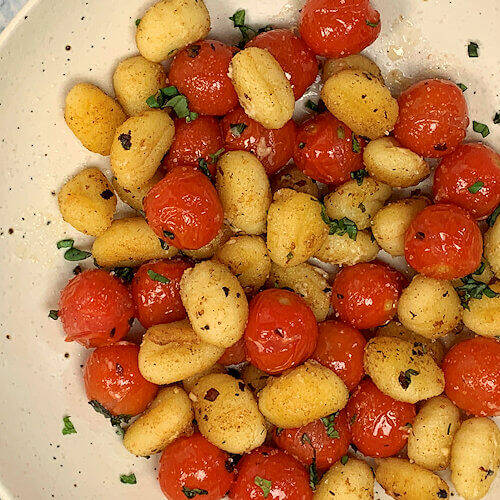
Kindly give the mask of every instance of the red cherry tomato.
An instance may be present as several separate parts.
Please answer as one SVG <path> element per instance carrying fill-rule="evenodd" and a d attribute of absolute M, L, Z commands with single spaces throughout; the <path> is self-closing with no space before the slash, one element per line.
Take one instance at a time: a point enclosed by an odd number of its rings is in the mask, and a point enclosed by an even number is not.
<path fill-rule="evenodd" d="M 500 155 L 482 143 L 461 144 L 454 152 L 444 158 L 435 171 L 433 187 L 435 202 L 452 203 L 469 211 L 475 218 L 480 219 L 487 217 L 500 203 Z"/>
<path fill-rule="evenodd" d="M 175 135 L 173 143 L 168 153 L 165 157 L 162 163 L 165 168 L 169 170 L 178 165 L 186 165 L 199 167 L 199 159 L 205 160 L 212 176 L 215 175 L 216 163 L 211 156 L 223 148 L 223 143 L 219 123 L 216 118 L 209 116 L 200 116 L 195 121 L 187 122 L 183 119 L 178 119 L 175 123 Z"/>
<path fill-rule="evenodd" d="M 242 337 L 238 342 L 227 348 L 217 362 L 225 366 L 239 364 L 245 361 L 245 339 Z"/>
<path fill-rule="evenodd" d="M 267 129 L 260 124 L 249 117 L 242 108 L 236 108 L 224 117 L 221 122 L 222 135 L 225 143 L 224 146 L 226 150 L 243 150 L 253 153 L 262 163 L 268 175 L 273 174 L 284 166 L 292 157 L 296 131 L 295 123 L 291 120 L 279 129 Z M 240 124 L 246 126 L 241 133 L 235 126 Z"/>
<path fill-rule="evenodd" d="M 464 209 L 448 204 L 437 204 L 428 206 L 415 217 L 408 228 L 405 235 L 405 257 L 408 263 L 418 272 L 432 278 L 449 280 L 462 277 L 475 271 L 480 265 L 483 248 L 482 234 L 477 224 Z"/>
<path fill-rule="evenodd" d="M 235 478 L 233 460 L 227 453 L 217 448 L 198 432 L 188 437 L 181 437 L 166 447 L 161 456 L 159 464 L 158 478 L 161 489 L 167 499 L 172 500 L 186 500 L 186 498 L 198 498 L 206 500 L 219 500 L 224 497 L 231 487 Z"/>
<path fill-rule="evenodd" d="M 399 116 L 394 129 L 395 138 L 405 147 L 425 157 L 436 158 L 444 156 L 452 152 L 465 139 L 466 129 L 469 123 L 467 105 L 462 92 L 453 82 L 437 79 L 430 79 L 416 83 L 401 94 L 398 100 L 399 110 Z"/>
<path fill-rule="evenodd" d="M 137 318 L 146 329 L 154 325 L 183 320 L 186 316 L 186 312 L 180 297 L 180 280 L 185 270 L 193 266 L 190 262 L 180 259 L 160 260 L 143 264 L 136 273 L 132 282 L 131 290 L 137 309 Z M 166 278 L 169 283 L 163 283 L 161 278 Z"/>
<path fill-rule="evenodd" d="M 114 415 L 127 415 L 134 416 L 143 412 L 154 398 L 158 390 L 158 386 L 144 379 L 139 370 L 138 361 L 139 347 L 134 344 L 122 342 L 111 346 L 100 347 L 94 350 L 87 360 L 83 372 L 86 394 L 88 399 L 97 401 Z"/>
<path fill-rule="evenodd" d="M 341 184 L 349 180 L 351 172 L 362 168 L 362 147 L 364 143 L 361 139 L 355 138 L 359 146 L 359 152 L 353 145 L 353 133 L 346 125 L 332 115 L 326 112 L 315 116 L 303 123 L 298 129 L 293 157 L 298 168 L 305 174 L 313 179 L 324 183 Z"/>
<path fill-rule="evenodd" d="M 308 0 L 303 8 L 299 26 L 300 33 L 305 42 L 316 54 L 327 57 L 336 58 L 358 53 L 373 43 L 380 33 L 380 14 L 370 4 L 369 0 Z"/>
<path fill-rule="evenodd" d="M 360 331 L 344 323 L 338 321 L 330 320 L 318 324 L 319 333 L 316 349 L 311 357 L 333 371 L 341 378 L 350 392 L 357 386 L 364 375 L 364 367 L 363 360 L 366 341 Z"/>
<path fill-rule="evenodd" d="M 281 66 L 291 84 L 295 99 L 298 100 L 315 80 L 318 73 L 318 63 L 314 54 L 304 42 L 301 38 L 288 29 L 275 29 L 270 31 L 264 32 L 258 35 L 247 44 L 247 47 L 256 47 L 268 50 Z"/>
<path fill-rule="evenodd" d="M 204 174 L 192 167 L 184 166 L 180 166 L 167 173 L 164 178 L 149 191 L 143 202 L 147 220 L 149 225 L 159 238 L 180 249 L 199 249 L 214 239 L 221 228 L 223 221 L 223 210 L 215 188 Z"/>
<path fill-rule="evenodd" d="M 238 477 L 229 495 L 232 500 L 254 500 L 266 498 L 270 500 L 295 499 L 300 500 L 309 500 L 313 498 L 312 491 L 309 485 L 309 475 L 297 460 L 283 451 L 263 446 L 244 456 L 238 464 Z"/>
<path fill-rule="evenodd" d="M 311 356 L 316 346 L 318 329 L 314 314 L 302 298 L 296 294 L 287 290 L 279 289 L 268 289 L 261 292 L 254 297 L 249 306 L 249 316 L 244 336 L 245 340 L 245 347 L 248 359 L 252 364 L 261 370 L 271 374 L 276 374 L 301 363 Z"/>
<path fill-rule="evenodd" d="M 170 83 L 177 88 L 179 92 L 187 97 L 191 111 L 207 115 L 223 115 L 238 105 L 238 96 L 228 75 L 230 62 L 237 49 L 214 40 L 202 40 L 188 46 L 177 54 L 173 59 L 169 74 Z"/>
<path fill-rule="evenodd" d="M 341 320 L 348 323 L 356 328 L 365 329 L 376 327 L 384 324 L 394 317 L 399 297 L 406 280 L 402 274 L 383 263 L 376 262 L 360 263 L 353 266 L 344 267 L 335 277 L 332 287 L 331 303 Z"/>
<path fill-rule="evenodd" d="M 370 379 L 364 379 L 349 399 L 346 409 L 352 433 L 352 442 L 364 455 L 383 458 L 392 456 L 401 450 L 407 441 L 411 424 L 416 414 L 415 408 L 413 404 L 397 401 L 382 393 Z"/>
<path fill-rule="evenodd" d="M 491 338 L 477 337 L 456 344 L 445 356 L 442 366 L 445 377 L 445 392 L 453 403 L 470 414 L 478 416 L 500 416 L 500 342 Z"/>
<path fill-rule="evenodd" d="M 316 467 L 321 470 L 327 469 L 347 453 L 351 439 L 351 434 L 345 410 L 341 411 L 319 420 L 314 421 L 302 427 L 285 429 L 275 428 L 273 431 L 273 438 L 278 447 L 288 452 L 292 455 L 304 465 L 309 466 L 312 462 L 314 457 L 316 457 Z"/>
<path fill-rule="evenodd" d="M 88 348 L 110 345 L 120 341 L 128 332 L 135 313 L 135 307 L 129 290 L 123 285 L 121 281 L 103 270 L 96 269 L 84 271 L 72 279 L 61 292 L 59 304 L 59 313 L 66 336 L 66 341 L 76 341 Z"/>

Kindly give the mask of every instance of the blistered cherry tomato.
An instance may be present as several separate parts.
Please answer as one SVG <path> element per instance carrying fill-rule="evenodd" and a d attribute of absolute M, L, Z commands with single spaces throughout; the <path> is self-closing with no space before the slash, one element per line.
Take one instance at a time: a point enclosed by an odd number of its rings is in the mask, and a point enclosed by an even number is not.
<path fill-rule="evenodd" d="M 334 320 L 330 320 L 318 324 L 319 331 L 317 345 L 312 358 L 333 371 L 341 378 L 350 391 L 356 387 L 364 375 L 364 367 L 363 360 L 366 341 L 360 331 L 344 323 Z"/>
<path fill-rule="evenodd" d="M 245 353 L 245 339 L 242 337 L 238 342 L 227 348 L 217 362 L 225 366 L 238 364 L 243 362 L 246 358 Z"/>
<path fill-rule="evenodd" d="M 303 123 L 298 129 L 293 156 L 297 167 L 309 177 L 323 183 L 341 184 L 349 180 L 351 172 L 362 168 L 362 147 L 364 143 L 362 139 L 355 138 L 351 130 L 343 123 L 332 115 L 327 112 L 315 116 Z M 355 142 L 353 145 L 353 137 Z"/>
<path fill-rule="evenodd" d="M 268 50 L 281 66 L 291 84 L 295 99 L 298 100 L 315 80 L 318 73 L 318 63 L 314 54 L 304 42 L 301 38 L 288 29 L 273 29 L 259 34 L 248 43 L 246 47 L 257 47 Z"/>
<path fill-rule="evenodd" d="M 336 58 L 358 53 L 375 41 L 380 32 L 380 14 L 370 4 L 369 0 L 308 0 L 303 8 L 299 26 L 300 33 L 305 42 L 316 54 L 327 57 Z"/>
<path fill-rule="evenodd" d="M 380 262 L 371 262 L 369 263 L 360 263 L 342 268 L 335 278 L 332 287 L 331 303 L 341 320 L 356 328 L 365 329 L 376 327 L 384 324 L 394 317 L 399 297 L 406 280 L 401 273 L 385 264 Z"/>
<path fill-rule="evenodd" d="M 398 401 L 382 393 L 370 379 L 364 379 L 351 396 L 346 407 L 347 415 L 352 433 L 352 442 L 363 454 L 373 457 L 389 457 L 401 450 L 407 441 L 411 425 L 416 414 L 415 408 L 413 404 Z"/>
<path fill-rule="evenodd" d="M 131 294 L 121 281 L 104 270 L 95 269 L 84 271 L 69 281 L 61 293 L 59 303 L 59 313 L 66 336 L 66 341 L 76 341 L 87 348 L 104 346 L 113 344 L 121 340 L 128 332 L 135 313 L 135 308 Z"/>
<path fill-rule="evenodd" d="M 477 224 L 465 210 L 454 205 L 448 204 L 435 204 L 427 207 L 414 218 L 405 234 L 405 257 L 408 263 L 418 272 L 432 278 L 449 280 L 462 277 L 475 271 L 480 265 L 483 248 L 483 241 L 481 232 Z"/>
<path fill-rule="evenodd" d="M 435 202 L 452 203 L 469 211 L 475 218 L 480 219 L 487 217 L 500 203 L 500 155 L 482 143 L 461 144 L 454 152 L 442 159 L 440 164 L 435 171 L 433 187 Z"/>
<path fill-rule="evenodd" d="M 237 49 L 214 40 L 201 40 L 185 48 L 174 57 L 169 73 L 170 84 L 177 88 L 179 92 L 187 97 L 191 111 L 207 115 L 223 115 L 238 105 L 238 96 L 228 75 L 230 62 Z"/>
<path fill-rule="evenodd" d="M 144 327 L 148 328 L 154 325 L 167 323 L 181 320 L 186 317 L 186 312 L 180 297 L 180 281 L 184 271 L 193 265 L 187 261 L 179 259 L 161 260 L 145 263 L 137 271 L 132 282 L 131 290 L 137 309 L 137 318 Z"/>
<path fill-rule="evenodd" d="M 500 416 L 500 342 L 491 338 L 477 337 L 456 344 L 446 355 L 442 365 L 445 377 L 445 392 L 453 403 L 470 414 L 478 416 Z"/>
<path fill-rule="evenodd" d="M 278 447 L 285 450 L 291 454 L 305 466 L 309 466 L 312 462 L 314 457 L 316 458 L 316 465 L 318 469 L 327 469 L 347 453 L 351 439 L 351 433 L 345 410 L 341 411 L 319 420 L 314 421 L 302 427 L 285 429 L 277 428 L 273 429 L 273 438 Z"/>
<path fill-rule="evenodd" d="M 167 499 L 172 500 L 186 500 L 186 498 L 198 498 L 206 500 L 219 500 L 224 497 L 231 487 L 235 479 L 233 459 L 225 452 L 217 448 L 198 432 L 189 437 L 180 437 L 164 449 L 159 462 L 158 478 L 161 489 Z"/>
<path fill-rule="evenodd" d="M 205 160 L 212 176 L 215 174 L 216 158 L 209 155 L 214 155 L 223 148 L 222 138 L 219 123 L 216 118 L 209 116 L 200 116 L 194 121 L 188 122 L 184 119 L 178 119 L 175 123 L 175 134 L 173 143 L 168 153 L 162 162 L 164 167 L 169 170 L 178 165 L 187 165 L 199 167 L 199 159 Z"/>
<path fill-rule="evenodd" d="M 184 166 L 178 166 L 171 171 L 157 184 L 149 191 L 143 202 L 148 223 L 158 237 L 168 244 L 180 249 L 198 249 L 213 240 L 221 228 L 223 221 L 223 210 L 217 193 L 207 176 L 192 167 Z"/>
<path fill-rule="evenodd" d="M 139 370 L 138 361 L 139 346 L 130 343 L 123 342 L 110 346 L 100 347 L 94 350 L 87 360 L 83 372 L 85 387 L 87 398 L 98 402 L 114 415 L 127 415 L 134 416 L 143 412 L 154 398 L 158 390 L 158 386 L 144 379 Z"/>
<path fill-rule="evenodd" d="M 312 491 L 309 485 L 309 475 L 299 462 L 290 455 L 281 450 L 263 446 L 244 456 L 238 464 L 238 477 L 229 495 L 232 500 L 252 500 L 268 498 L 270 500 L 292 499 L 309 500 L 313 498 Z"/>
<path fill-rule="evenodd" d="M 271 374 L 276 374 L 299 364 L 311 356 L 316 346 L 318 329 L 314 314 L 306 303 L 299 295 L 284 289 L 267 289 L 256 295 L 250 303 L 248 320 L 244 335 L 247 358 L 252 364 L 261 370 Z"/>
<path fill-rule="evenodd" d="M 464 139 L 469 121 L 466 101 L 461 90 L 451 81 L 436 79 L 429 79 L 416 83 L 401 94 L 398 100 L 399 114 L 394 130 L 395 137 L 403 146 L 425 157 L 436 158 L 444 156 L 452 152 Z"/>
<path fill-rule="evenodd" d="M 295 123 L 291 120 L 279 129 L 267 129 L 247 115 L 242 108 L 237 108 L 222 118 L 221 125 L 225 150 L 244 150 L 253 153 L 261 162 L 269 175 L 276 172 L 281 168 L 289 161 L 293 154 L 296 131 Z"/>

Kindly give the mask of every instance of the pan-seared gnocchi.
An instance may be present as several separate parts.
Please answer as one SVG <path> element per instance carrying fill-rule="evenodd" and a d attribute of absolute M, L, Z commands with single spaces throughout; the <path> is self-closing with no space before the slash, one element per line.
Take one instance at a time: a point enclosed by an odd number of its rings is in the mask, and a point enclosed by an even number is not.
<path fill-rule="evenodd" d="M 212 258 L 215 254 L 217 250 L 221 247 L 232 237 L 233 233 L 232 229 L 228 225 L 224 224 L 223 225 L 219 232 L 214 239 L 204 246 L 198 249 L 190 250 L 183 250 L 183 253 L 189 257 L 196 260 L 202 260 Z"/>
<path fill-rule="evenodd" d="M 500 279 L 500 217 L 497 217 L 496 221 L 492 227 L 485 233 L 484 238 L 484 254 L 490 265 L 496 277 Z"/>
<path fill-rule="evenodd" d="M 260 370 L 251 364 L 247 364 L 243 369 L 241 374 L 243 380 L 254 393 L 258 393 L 262 389 L 264 388 L 270 375 Z"/>
<path fill-rule="evenodd" d="M 182 380 L 182 385 L 184 389 L 188 394 L 192 391 L 194 387 L 201 378 L 207 375 L 215 373 L 225 373 L 225 367 L 218 363 L 215 364 L 206 369 L 201 372 L 186 378 L 186 379 Z"/>
<path fill-rule="evenodd" d="M 322 72 L 323 81 L 325 82 L 332 76 L 344 70 L 349 69 L 367 72 L 375 76 L 384 84 L 380 69 L 375 62 L 365 55 L 359 54 L 353 54 L 348 56 L 334 59 L 327 59 L 323 67 L 323 74 Z"/>
<path fill-rule="evenodd" d="M 139 186 L 132 188 L 125 188 L 120 185 L 114 176 L 112 180 L 112 185 L 120 199 L 131 207 L 138 211 L 144 211 L 143 201 L 151 188 L 163 178 L 163 172 L 157 171 L 149 181 Z"/>
<path fill-rule="evenodd" d="M 473 298 L 469 300 L 468 307 L 463 310 L 463 321 L 465 325 L 476 334 L 487 337 L 500 337 L 500 281 L 497 281 L 488 287 L 497 295 L 490 297 L 485 294 L 480 298 Z"/>
<path fill-rule="evenodd" d="M 319 195 L 319 189 L 315 181 L 306 175 L 293 164 L 282 169 L 271 178 L 271 188 L 273 193 L 281 189 L 286 188 L 305 193 L 317 198 Z"/>

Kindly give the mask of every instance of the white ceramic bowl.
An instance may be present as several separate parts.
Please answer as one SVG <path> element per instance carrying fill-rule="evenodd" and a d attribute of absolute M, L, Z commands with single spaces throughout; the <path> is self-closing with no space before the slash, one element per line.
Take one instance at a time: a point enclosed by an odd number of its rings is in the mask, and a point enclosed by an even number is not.
<path fill-rule="evenodd" d="M 108 159 L 86 151 L 64 124 L 62 109 L 65 92 L 77 81 L 90 81 L 111 92 L 111 75 L 118 61 L 137 52 L 134 41 L 135 21 L 152 2 L 148 0 L 31 0 L 0 37 L 0 267 L 1 285 L 0 346 L 1 405 L 0 416 L 0 499 L 105 499 L 163 498 L 156 481 L 157 456 L 149 460 L 134 458 L 124 449 L 108 423 L 88 406 L 84 395 L 80 367 L 88 354 L 79 345 L 64 343 L 60 325 L 47 318 L 48 310 L 57 307 L 58 292 L 71 275 L 72 267 L 55 248 L 56 241 L 71 235 L 81 247 L 89 242 L 60 219 L 54 194 L 66 178 L 88 164 L 108 169 Z M 468 0 L 372 0 L 382 15 L 382 34 L 369 50 L 396 93 L 401 79 L 404 84 L 428 76 L 443 76 L 465 84 L 471 118 L 488 124 L 492 132 L 485 141 L 500 150 L 500 125 L 492 125 L 492 115 L 500 109 L 498 89 L 500 64 L 498 47 L 499 5 L 497 1 L 472 2 Z M 249 24 L 259 26 L 271 23 L 278 26 L 295 24 L 301 0 L 206 0 L 212 16 L 213 37 L 234 41 L 239 38 L 228 18 L 237 8 L 247 8 Z M 62 416 L 70 415 L 78 434 L 62 436 Z M 479 41 L 480 58 L 468 59 L 466 47 L 469 40 Z M 119 474 L 133 472 L 137 475 L 138 485 L 121 485 Z M 498 478 L 487 499 L 500 498 L 500 482 Z M 470 131 L 469 138 L 479 140 L 480 136 Z"/>

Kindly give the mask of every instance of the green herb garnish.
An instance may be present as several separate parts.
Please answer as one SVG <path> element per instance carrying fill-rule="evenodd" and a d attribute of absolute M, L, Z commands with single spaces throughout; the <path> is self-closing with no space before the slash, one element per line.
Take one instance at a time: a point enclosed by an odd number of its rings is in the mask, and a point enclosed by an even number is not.
<path fill-rule="evenodd" d="M 221 148 L 213 154 L 209 154 L 210 159 L 212 163 L 213 164 L 217 163 L 221 155 L 225 152 L 225 148 Z"/>
<path fill-rule="evenodd" d="M 359 142 L 356 137 L 356 136 L 353 131 L 352 134 L 352 148 L 353 152 L 358 153 L 360 153 L 361 150 Z"/>
<path fill-rule="evenodd" d="M 233 137 L 240 137 L 244 131 L 247 127 L 248 126 L 244 123 L 239 123 L 235 124 L 230 124 L 230 130 Z"/>
<path fill-rule="evenodd" d="M 339 220 L 337 219 L 332 219 L 327 215 L 326 208 L 322 203 L 321 205 L 321 216 L 323 220 L 328 226 L 330 235 L 336 234 L 342 236 L 347 233 L 350 239 L 356 240 L 358 231 L 357 225 L 351 220 L 346 217 Z"/>
<path fill-rule="evenodd" d="M 303 444 L 308 443 L 312 445 L 311 441 L 307 433 L 303 433 L 301 437 L 301 443 Z"/>
<path fill-rule="evenodd" d="M 175 237 L 174 233 L 166 230 L 163 230 L 163 233 L 165 237 L 171 239 L 171 240 L 175 239 Z"/>
<path fill-rule="evenodd" d="M 318 104 L 310 100 L 308 100 L 305 105 L 306 107 L 307 108 L 315 112 L 318 112 L 319 108 Z"/>
<path fill-rule="evenodd" d="M 354 180 L 356 180 L 358 185 L 361 186 L 365 177 L 368 177 L 369 175 L 366 169 L 360 169 L 350 173 L 350 177 Z"/>
<path fill-rule="evenodd" d="M 72 239 L 65 239 L 57 242 L 56 247 L 57 245 L 57 249 L 66 248 L 72 248 L 74 244 L 74 240 Z"/>
<path fill-rule="evenodd" d="M 306 143 L 302 142 L 301 141 L 298 145 L 299 149 L 303 149 L 306 145 Z"/>
<path fill-rule="evenodd" d="M 198 163 L 200 171 L 212 181 L 212 176 L 208 167 L 208 165 L 207 161 L 202 158 L 199 158 Z"/>
<path fill-rule="evenodd" d="M 344 139 L 345 137 L 345 131 L 343 127 L 342 126 L 338 126 L 337 131 L 337 137 L 340 139 Z"/>
<path fill-rule="evenodd" d="M 338 413 L 339 412 L 336 412 L 326 417 L 324 417 L 320 419 L 324 426 L 325 426 L 327 435 L 331 438 L 333 439 L 337 439 L 340 437 L 339 433 L 335 428 L 335 418 L 337 417 Z"/>
<path fill-rule="evenodd" d="M 349 459 L 348 455 L 345 455 L 341 457 L 340 461 L 342 465 L 346 465 Z"/>
<path fill-rule="evenodd" d="M 316 453 L 314 453 L 313 459 L 309 467 L 309 484 L 312 490 L 315 490 L 319 480 L 316 463 Z"/>
<path fill-rule="evenodd" d="M 203 489 L 195 488 L 194 489 L 190 489 L 185 486 L 182 486 L 182 491 L 186 497 L 191 499 L 198 495 L 208 495 L 208 491 Z"/>
<path fill-rule="evenodd" d="M 163 109 L 170 106 L 179 118 L 185 118 L 188 123 L 198 118 L 198 114 L 189 110 L 189 106 L 187 98 L 182 93 L 181 95 L 175 86 L 169 86 L 158 90 L 157 93 L 147 98 L 146 102 L 149 107 Z"/>
<path fill-rule="evenodd" d="M 139 18 L 135 20 L 135 24 L 137 28 L 138 27 L 141 21 L 141 19 Z"/>
<path fill-rule="evenodd" d="M 409 369 L 405 371 L 406 372 L 401 371 L 398 378 L 400 384 L 402 388 L 406 390 L 409 386 L 411 383 L 411 376 L 414 376 L 419 375 L 419 372 L 413 369 Z"/>
<path fill-rule="evenodd" d="M 266 26 L 257 30 L 245 24 L 246 13 L 244 9 L 239 9 L 229 18 L 233 23 L 233 27 L 239 29 L 242 37 L 242 40 L 236 44 L 240 49 L 244 48 L 247 43 L 256 35 L 262 32 L 269 31 L 273 29 L 271 26 Z"/>
<path fill-rule="evenodd" d="M 122 437 L 124 436 L 124 430 L 121 423 L 128 423 L 131 417 L 130 415 L 113 415 L 102 405 L 96 400 L 93 400 L 88 402 L 96 412 L 104 416 L 105 418 L 110 420 L 111 426 L 115 428 L 115 433 Z"/>
<path fill-rule="evenodd" d="M 162 275 L 153 271 L 154 270 L 148 270 L 147 273 L 150 278 L 154 281 L 160 282 L 161 283 L 166 284 L 170 283 L 170 279 L 169 279 Z"/>
<path fill-rule="evenodd" d="M 92 256 L 91 252 L 80 250 L 74 247 L 72 247 L 65 252 L 64 255 L 65 260 L 70 261 L 79 261 L 84 260 Z"/>
<path fill-rule="evenodd" d="M 57 310 L 50 310 L 48 317 L 54 320 L 58 320 L 59 316 L 59 311 Z"/>
<path fill-rule="evenodd" d="M 75 428 L 70 419 L 70 416 L 64 416 L 63 419 L 64 426 L 62 430 L 62 434 L 65 435 L 72 434 L 76 434 L 77 432 Z"/>
<path fill-rule="evenodd" d="M 483 139 L 484 138 L 489 135 L 490 131 L 489 132 L 489 127 L 485 124 L 475 121 L 473 121 L 473 130 L 478 133 L 482 135 Z"/>
<path fill-rule="evenodd" d="M 481 190 L 484 185 L 484 182 L 480 181 L 476 181 L 475 183 L 468 187 L 468 191 L 472 194 L 476 194 L 477 193 Z"/>
<path fill-rule="evenodd" d="M 272 482 L 259 476 L 255 476 L 254 481 L 255 484 L 261 488 L 264 498 L 267 498 L 270 492 L 272 486 Z"/>
<path fill-rule="evenodd" d="M 456 85 L 462 90 L 460 91 L 465 92 L 467 90 L 467 86 L 463 85 L 465 84 L 459 83 Z"/>
<path fill-rule="evenodd" d="M 475 42 L 470 41 L 468 45 L 468 56 L 472 58 L 474 58 L 478 57 L 478 51 L 479 45 Z"/>
<path fill-rule="evenodd" d="M 134 276 L 135 272 L 134 268 L 128 267 L 116 267 L 111 270 L 112 274 L 123 281 L 123 282 L 127 284 L 131 282 Z"/>
<path fill-rule="evenodd" d="M 493 118 L 493 123 L 496 124 L 500 124 L 500 112 L 496 112 Z"/>
<path fill-rule="evenodd" d="M 134 473 L 130 473 L 132 474 L 126 475 L 124 474 L 120 475 L 120 479 L 121 483 L 128 484 L 136 484 L 137 482 L 136 477 Z"/>
<path fill-rule="evenodd" d="M 376 27 L 380 24 L 380 20 L 375 22 L 372 22 L 368 20 L 365 20 L 366 24 L 371 27 Z"/>
<path fill-rule="evenodd" d="M 460 296 L 462 305 L 465 309 L 469 310 L 469 304 L 470 299 L 482 299 L 483 295 L 489 298 L 494 298 L 500 296 L 500 294 L 492 290 L 487 284 L 475 279 L 473 275 L 478 275 L 482 274 L 481 265 L 478 270 L 471 274 L 461 278 L 463 285 L 456 287 L 456 289 Z"/>
<path fill-rule="evenodd" d="M 487 222 L 490 227 L 492 227 L 495 223 L 498 216 L 499 214 L 500 216 L 500 204 L 487 219 Z"/>

